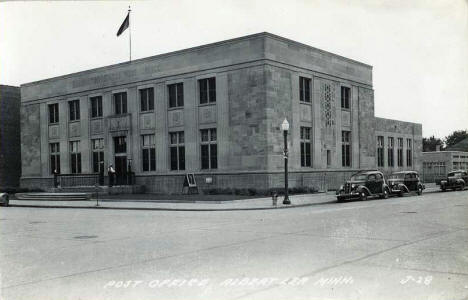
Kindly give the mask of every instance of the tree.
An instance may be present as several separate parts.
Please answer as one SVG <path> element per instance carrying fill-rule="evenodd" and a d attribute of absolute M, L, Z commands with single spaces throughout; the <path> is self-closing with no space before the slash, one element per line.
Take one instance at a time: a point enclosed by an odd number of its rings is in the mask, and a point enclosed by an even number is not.
<path fill-rule="evenodd" d="M 443 141 L 439 138 L 434 137 L 436 136 L 432 136 L 428 138 L 423 138 L 423 152 L 429 152 L 438 150 L 436 148 L 437 145 L 440 145 L 442 149 Z"/>
<path fill-rule="evenodd" d="M 468 138 L 468 131 L 466 130 L 456 130 L 445 138 L 444 140 L 446 147 L 450 147 L 465 139 L 466 138 Z"/>

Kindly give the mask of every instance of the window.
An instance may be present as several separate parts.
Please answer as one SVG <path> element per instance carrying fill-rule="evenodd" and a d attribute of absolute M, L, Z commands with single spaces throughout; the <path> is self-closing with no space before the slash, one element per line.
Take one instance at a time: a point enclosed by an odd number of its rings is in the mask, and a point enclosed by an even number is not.
<path fill-rule="evenodd" d="M 59 123 L 59 118 L 58 103 L 55 104 L 52 104 L 48 105 L 49 111 L 49 124 Z"/>
<path fill-rule="evenodd" d="M 331 150 L 326 150 L 327 160 L 327 167 L 331 166 Z"/>
<path fill-rule="evenodd" d="M 351 132 L 349 131 L 342 131 L 342 166 L 345 167 L 350 167 L 351 165 L 351 159 L 350 154 L 351 156 L 350 141 L 350 136 Z"/>
<path fill-rule="evenodd" d="M 56 173 L 60 173 L 60 147 L 59 143 L 51 143 L 50 146 L 50 173 L 53 174 L 55 169 L 58 172 Z"/>
<path fill-rule="evenodd" d="M 412 141 L 411 139 L 407 139 L 407 143 L 406 158 L 406 163 L 408 167 L 412 166 Z"/>
<path fill-rule="evenodd" d="M 123 92 L 119 93 L 113 94 L 114 102 L 114 110 L 116 115 L 126 114 L 127 112 L 127 94 L 126 92 Z"/>
<path fill-rule="evenodd" d="M 200 103 L 201 104 L 213 103 L 216 102 L 216 81 L 214 77 L 212 78 L 202 79 L 198 81 L 199 83 Z"/>
<path fill-rule="evenodd" d="M 305 102 L 311 102 L 310 91 L 310 87 L 311 79 L 303 77 L 299 77 L 299 87 L 300 97 L 300 101 Z"/>
<path fill-rule="evenodd" d="M 156 169 L 156 161 L 155 142 L 155 138 L 154 134 L 149 134 L 147 135 L 143 135 L 141 136 L 142 144 L 142 170 L 146 172 L 147 171 L 155 171 Z"/>
<path fill-rule="evenodd" d="M 153 111 L 154 109 L 154 89 L 152 88 L 144 88 L 146 89 L 141 89 L 139 90 L 140 96 L 140 106 L 141 112 L 149 111 Z"/>
<path fill-rule="evenodd" d="M 81 173 L 81 159 L 80 146 L 80 142 L 78 141 L 72 141 L 69 143 L 70 147 L 70 159 L 71 173 L 75 174 L 76 173 Z"/>
<path fill-rule="evenodd" d="M 92 139 L 91 142 L 92 150 L 93 170 L 94 173 L 99 173 L 104 171 L 104 139 L 100 138 L 98 139 Z"/>
<path fill-rule="evenodd" d="M 346 109 L 350 109 L 350 89 L 351 88 L 342 86 L 341 89 L 341 108 Z"/>
<path fill-rule="evenodd" d="M 383 167 L 384 165 L 384 137 L 382 136 L 378 136 L 377 139 L 377 163 L 379 167 Z"/>
<path fill-rule="evenodd" d="M 184 137 L 184 133 L 185 132 L 182 131 L 178 132 L 171 132 L 170 135 L 170 158 L 171 170 L 185 170 L 185 154 Z"/>
<path fill-rule="evenodd" d="M 217 169 L 217 132 L 215 128 L 213 129 L 203 129 L 199 132 L 201 132 L 201 169 Z"/>
<path fill-rule="evenodd" d="M 118 137 L 114 137 L 114 151 L 116 154 L 119 153 L 126 153 L 127 151 L 127 149 L 126 136 L 120 136 Z"/>
<path fill-rule="evenodd" d="M 311 128 L 309 127 L 301 127 L 300 130 L 300 137 L 301 159 L 301 167 L 311 167 Z"/>
<path fill-rule="evenodd" d="M 102 101 L 102 97 L 100 96 L 95 96 L 97 97 L 92 97 L 90 98 L 91 106 L 91 118 L 96 118 L 101 117 L 103 116 Z"/>
<path fill-rule="evenodd" d="M 80 105 L 79 100 L 75 100 L 68 102 L 69 104 L 69 120 L 71 121 L 80 120 Z"/>
<path fill-rule="evenodd" d="M 388 137 L 388 158 L 387 160 L 389 168 L 394 166 L 394 138 L 392 137 Z"/>
<path fill-rule="evenodd" d="M 169 101 L 169 108 L 179 107 L 183 107 L 184 105 L 183 83 L 176 83 L 178 84 L 174 84 L 168 85 Z"/>
<path fill-rule="evenodd" d="M 397 157 L 397 161 L 398 167 L 402 167 L 403 165 L 403 138 L 398 138 L 398 142 Z"/>

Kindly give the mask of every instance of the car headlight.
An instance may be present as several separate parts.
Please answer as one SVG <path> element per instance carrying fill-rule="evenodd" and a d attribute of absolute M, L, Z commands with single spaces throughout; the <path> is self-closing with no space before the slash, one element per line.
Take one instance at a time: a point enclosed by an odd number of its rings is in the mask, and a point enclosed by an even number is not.
<path fill-rule="evenodd" d="M 351 186 L 351 189 L 355 189 L 356 187 L 355 183 L 354 185 L 353 183 Z"/>

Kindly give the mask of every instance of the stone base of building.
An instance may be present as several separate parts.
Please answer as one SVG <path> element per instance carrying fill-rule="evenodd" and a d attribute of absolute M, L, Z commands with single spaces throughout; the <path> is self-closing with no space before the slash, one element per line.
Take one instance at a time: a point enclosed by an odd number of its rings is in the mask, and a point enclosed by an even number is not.
<path fill-rule="evenodd" d="M 201 173 L 194 173 L 199 194 L 202 194 L 214 189 L 250 189 L 263 190 L 276 189 L 280 192 L 284 187 L 284 172 L 245 172 L 215 173 Z M 135 185 L 131 186 L 115 186 L 111 188 L 104 186 L 100 187 L 99 194 L 128 193 L 126 194 L 137 193 L 180 194 L 186 193 L 186 188 L 184 189 L 185 174 L 169 174 L 137 175 L 135 178 Z M 323 170 L 301 171 L 292 171 L 288 173 L 288 183 L 290 188 L 307 188 L 322 191 L 335 190 L 353 175 L 361 170 L 348 169 L 346 170 Z M 95 186 L 84 187 L 53 188 L 53 178 L 21 178 L 21 187 L 31 189 L 40 189 L 45 191 L 70 192 L 96 192 Z"/>

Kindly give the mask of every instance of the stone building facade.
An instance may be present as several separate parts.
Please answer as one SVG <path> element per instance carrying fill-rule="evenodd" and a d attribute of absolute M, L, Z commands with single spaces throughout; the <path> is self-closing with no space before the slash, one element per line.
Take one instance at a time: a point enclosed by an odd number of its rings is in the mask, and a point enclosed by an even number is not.
<path fill-rule="evenodd" d="M 19 87 L 0 85 L 0 189 L 18 187 L 21 173 L 20 140 L 20 91 Z"/>
<path fill-rule="evenodd" d="M 432 152 L 422 152 L 422 174 L 425 182 L 436 182 L 446 177 L 448 173 L 454 170 L 468 170 L 468 152 L 460 151 L 434 151 Z"/>
<path fill-rule="evenodd" d="M 280 126 L 285 118 L 289 121 L 289 156 L 290 186 L 336 187 L 349 175 L 361 169 L 375 169 L 377 165 L 377 134 L 401 136 L 412 140 L 412 163 L 408 168 L 415 169 L 419 168 L 421 141 L 421 125 L 375 118 L 371 66 L 268 33 L 262 33 L 63 76 L 22 85 L 22 182 L 23 186 L 52 185 L 51 173 L 59 164 L 61 173 L 91 173 L 112 164 L 120 170 L 130 163 L 138 184 L 144 185 L 149 192 L 181 192 L 185 173 L 194 173 L 199 187 L 267 188 L 283 186 L 283 136 Z"/>

